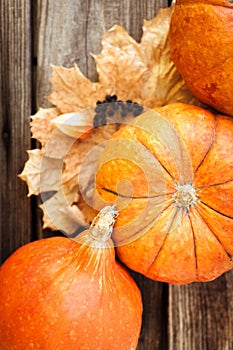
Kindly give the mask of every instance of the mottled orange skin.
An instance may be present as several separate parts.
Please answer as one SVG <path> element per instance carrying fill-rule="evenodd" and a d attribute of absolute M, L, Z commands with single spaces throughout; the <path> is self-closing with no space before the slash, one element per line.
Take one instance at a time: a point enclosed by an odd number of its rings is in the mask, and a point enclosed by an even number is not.
<path fill-rule="evenodd" d="M 26 245 L 17 250 L 3 265 L 0 270 L 0 350 L 24 350 L 28 349 L 53 350 L 68 350 L 87 349 L 91 350 L 116 349 L 136 349 L 141 325 L 142 304 L 139 289 L 125 270 L 115 260 L 114 248 L 111 244 L 106 248 L 95 248 L 82 245 L 68 238 L 56 237 L 34 242 Z"/>
<path fill-rule="evenodd" d="M 223 0 L 196 1 L 192 0 L 178 0 L 175 6 L 170 25 L 170 37 L 171 57 L 185 81 L 187 86 L 190 90 L 199 100 L 212 107 L 224 114 L 233 115 L 233 101 L 232 97 L 233 77 L 233 4 Z"/>
<path fill-rule="evenodd" d="M 106 164 L 107 153 L 114 155 L 112 140 L 108 143 L 99 161 L 99 167 L 96 177 L 96 204 L 101 205 L 115 201 L 120 210 L 120 214 L 116 222 L 116 228 L 113 236 L 116 244 L 119 257 L 126 265 L 152 279 L 178 284 L 212 280 L 233 267 L 233 121 L 230 117 L 215 115 L 205 109 L 195 106 L 178 103 L 155 109 L 156 113 L 152 112 L 147 112 L 136 118 L 133 124 L 119 130 L 114 136 L 114 141 L 124 142 L 122 149 L 122 159 L 127 151 L 126 140 L 137 142 L 161 163 L 161 173 L 154 170 L 150 157 L 147 165 L 150 170 L 150 176 L 145 178 L 147 158 L 147 152 L 144 153 L 143 160 L 144 175 L 134 171 L 140 167 L 140 158 L 131 172 L 128 167 L 116 158 Z M 179 207 L 175 199 L 177 186 L 183 183 L 191 186 L 195 191 L 197 199 L 189 206 Z M 175 148 L 168 150 L 161 142 L 163 135 L 156 137 L 152 132 L 157 118 L 166 135 L 166 129 L 176 130 L 172 137 L 172 132 L 168 132 L 171 138 L 166 142 Z M 124 192 L 117 192 L 117 182 L 120 182 L 127 177 L 136 188 L 132 192 L 131 198 L 121 197 L 128 191 L 123 187 Z M 179 154 L 183 154 L 185 163 L 179 158 Z M 163 176 L 163 180 L 156 178 L 155 174 Z M 146 195 L 145 190 L 149 185 L 150 189 Z M 188 153 L 189 161 L 185 157 Z M 154 186 L 149 183 L 153 182 Z"/>

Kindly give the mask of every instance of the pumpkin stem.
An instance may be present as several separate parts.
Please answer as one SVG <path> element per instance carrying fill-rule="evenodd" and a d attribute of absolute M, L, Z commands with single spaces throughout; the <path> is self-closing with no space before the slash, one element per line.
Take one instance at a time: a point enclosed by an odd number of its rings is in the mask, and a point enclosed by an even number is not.
<path fill-rule="evenodd" d="M 190 207 L 191 206 L 195 204 L 197 200 L 196 191 L 194 187 L 190 184 L 186 184 L 182 185 L 177 185 L 177 189 L 175 193 L 173 195 L 176 205 L 180 208 L 184 208 L 189 209 Z"/>
<path fill-rule="evenodd" d="M 107 206 L 102 209 L 94 219 L 89 229 L 89 233 L 90 237 L 96 240 L 103 242 L 105 242 L 109 240 L 111 236 L 116 218 L 118 216 L 118 212 L 116 208 L 116 206 Z"/>

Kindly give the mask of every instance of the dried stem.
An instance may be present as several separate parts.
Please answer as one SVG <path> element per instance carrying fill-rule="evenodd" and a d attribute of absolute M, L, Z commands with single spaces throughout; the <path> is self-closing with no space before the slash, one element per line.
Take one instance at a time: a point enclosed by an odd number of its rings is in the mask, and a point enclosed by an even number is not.
<path fill-rule="evenodd" d="M 111 236 L 116 218 L 118 216 L 118 212 L 115 206 L 107 206 L 102 209 L 94 219 L 89 229 L 89 233 L 90 237 L 97 241 L 106 242 Z"/>

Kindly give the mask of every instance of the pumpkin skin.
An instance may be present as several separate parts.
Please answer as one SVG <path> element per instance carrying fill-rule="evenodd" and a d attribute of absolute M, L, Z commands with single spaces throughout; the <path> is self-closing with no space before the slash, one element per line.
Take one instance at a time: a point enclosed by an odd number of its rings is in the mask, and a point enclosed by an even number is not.
<path fill-rule="evenodd" d="M 95 202 L 97 207 L 111 203 L 116 203 L 120 213 L 116 221 L 113 236 L 120 259 L 132 269 L 143 274 L 149 278 L 170 283 L 179 284 L 213 280 L 233 267 L 232 257 L 233 251 L 233 121 L 230 117 L 215 115 L 201 107 L 177 103 L 146 112 L 135 119 L 133 123 L 120 129 L 108 143 L 100 157 L 96 180 Z"/>
<path fill-rule="evenodd" d="M 0 274 L 0 350 L 23 350 L 31 348 L 44 350 L 85 349 L 96 350 L 109 349 L 136 349 L 141 325 L 142 305 L 140 291 L 126 270 L 115 261 L 114 247 L 110 239 L 105 243 L 91 239 L 88 231 L 84 231 L 79 238 L 78 242 L 68 238 L 56 237 L 39 240 L 19 248 L 1 267 Z"/>
<path fill-rule="evenodd" d="M 227 1 L 221 0 L 204 0 L 200 1 L 188 0 L 177 0 L 171 19 L 170 28 L 170 39 L 171 57 L 178 70 L 183 77 L 187 86 L 197 99 L 219 111 L 219 112 L 233 116 L 233 102 L 232 95 L 233 77 L 232 73 L 233 69 L 233 4 Z"/>

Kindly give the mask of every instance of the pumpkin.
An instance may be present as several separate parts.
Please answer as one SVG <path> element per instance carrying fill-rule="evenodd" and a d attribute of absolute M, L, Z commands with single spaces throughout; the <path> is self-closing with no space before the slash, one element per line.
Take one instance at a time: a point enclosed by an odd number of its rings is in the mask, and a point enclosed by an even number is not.
<path fill-rule="evenodd" d="M 103 152 L 100 156 L 96 177 L 95 202 L 96 208 L 115 202 L 119 211 L 113 235 L 119 257 L 126 265 L 150 278 L 161 281 L 178 284 L 190 283 L 196 281 L 208 281 L 214 279 L 233 267 L 232 257 L 233 253 L 233 120 L 226 116 L 216 115 L 201 107 L 179 103 L 144 112 L 130 124 L 121 128 L 107 143 Z"/>
<path fill-rule="evenodd" d="M 187 86 L 194 96 L 204 103 L 225 114 L 233 116 L 233 101 L 232 97 L 233 75 L 233 6 L 232 1 L 220 0 L 177 0 L 171 19 L 170 28 L 170 37 L 171 57 L 176 67 L 183 77 Z"/>
<path fill-rule="evenodd" d="M 110 238 L 112 227 L 116 214 L 116 209 L 109 207 L 103 209 L 93 223 L 91 228 L 81 233 L 77 241 L 63 237 L 55 237 L 43 239 L 27 244 L 20 248 L 8 258 L 2 266 L 0 272 L 0 350 L 39 349 L 43 350 L 86 349 L 92 350 L 115 349 L 136 349 L 141 325 L 142 305 L 140 291 L 126 270 L 115 261 L 114 247 Z"/>

